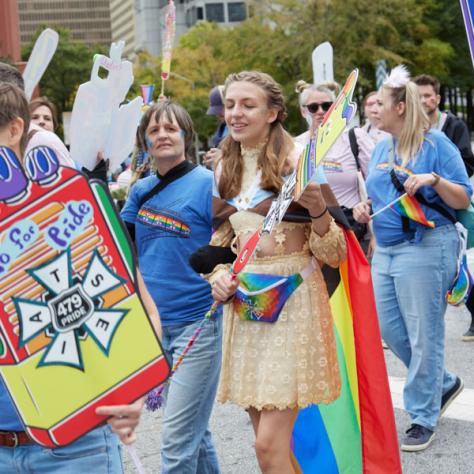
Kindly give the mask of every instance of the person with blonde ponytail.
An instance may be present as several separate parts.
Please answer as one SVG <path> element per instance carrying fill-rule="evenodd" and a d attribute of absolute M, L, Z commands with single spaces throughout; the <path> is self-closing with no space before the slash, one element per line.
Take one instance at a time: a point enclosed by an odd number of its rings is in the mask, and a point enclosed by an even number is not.
<path fill-rule="evenodd" d="M 222 402 L 230 401 L 242 407 L 249 413 L 256 437 L 255 449 L 260 468 L 264 474 L 296 474 L 291 458 L 290 440 L 298 409 L 313 404 L 328 403 L 340 396 L 341 384 L 328 293 L 321 269 L 324 263 L 336 268 L 345 257 L 346 247 L 343 232 L 335 223 L 327 208 L 338 205 L 325 181 L 323 172 L 319 171 L 300 198 L 270 234 L 261 238 L 254 255 L 238 278 L 231 278 L 230 265 L 218 264 L 207 276 L 212 285 L 215 301 L 224 302 L 224 342 L 222 368 L 218 400 Z M 280 86 L 268 74 L 246 71 L 227 77 L 224 91 L 225 117 L 230 133 L 222 142 L 222 157 L 215 170 L 215 231 L 211 244 L 223 247 L 230 245 L 237 254 L 256 229 L 260 228 L 271 203 L 296 165 L 300 150 L 281 124 L 286 116 L 284 99 Z M 271 302 L 262 314 L 248 297 L 252 287 Z M 285 298 L 279 299 L 270 291 L 276 288 L 282 289 Z M 285 285 L 296 282 L 291 289 Z"/>
<path fill-rule="evenodd" d="M 434 229 L 399 215 L 391 207 L 373 217 L 373 228 L 377 244 L 372 263 L 372 274 L 377 308 L 383 340 L 408 369 L 404 393 L 405 407 L 412 420 L 400 449 L 407 451 L 419 451 L 428 447 L 432 441 L 438 420 L 463 387 L 463 379 L 446 370 L 444 363 L 446 294 L 456 276 L 459 240 L 455 224 L 455 210 L 467 208 L 472 194 L 472 189 L 459 151 L 444 134 L 430 127 L 428 118 L 422 106 L 416 84 L 411 81 L 405 66 L 396 66 L 386 80 L 378 97 L 380 109 L 380 128 L 393 136 L 378 143 L 371 158 L 367 186 L 370 201 L 359 204 L 354 210 L 354 219 L 365 223 L 369 222 L 371 212 L 375 213 L 404 193 L 416 198 L 428 221 L 434 222 Z"/>

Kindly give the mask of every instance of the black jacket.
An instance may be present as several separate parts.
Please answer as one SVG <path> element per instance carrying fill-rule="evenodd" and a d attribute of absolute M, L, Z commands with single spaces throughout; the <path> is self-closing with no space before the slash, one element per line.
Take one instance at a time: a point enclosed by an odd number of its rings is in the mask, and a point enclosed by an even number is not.
<path fill-rule="evenodd" d="M 447 118 L 442 130 L 451 141 L 456 145 L 459 150 L 467 171 L 468 176 L 472 176 L 474 173 L 474 156 L 472 151 L 469 131 L 464 121 L 451 113 L 452 112 L 447 112 Z"/>

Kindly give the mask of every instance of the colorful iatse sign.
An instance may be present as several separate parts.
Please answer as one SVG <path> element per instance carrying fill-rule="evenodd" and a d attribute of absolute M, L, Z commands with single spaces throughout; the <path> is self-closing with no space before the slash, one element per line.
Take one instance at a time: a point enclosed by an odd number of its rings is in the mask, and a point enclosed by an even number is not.
<path fill-rule="evenodd" d="M 130 403 L 164 381 L 169 373 L 169 366 L 136 289 L 135 261 L 131 245 L 105 187 L 98 181 L 89 181 L 74 169 L 60 167 L 53 151 L 43 147 L 32 150 L 26 158 L 24 168 L 10 148 L 0 147 L 0 373 L 28 432 L 35 441 L 47 447 L 52 447 L 68 444 L 105 420 L 94 413 L 97 406 Z"/>

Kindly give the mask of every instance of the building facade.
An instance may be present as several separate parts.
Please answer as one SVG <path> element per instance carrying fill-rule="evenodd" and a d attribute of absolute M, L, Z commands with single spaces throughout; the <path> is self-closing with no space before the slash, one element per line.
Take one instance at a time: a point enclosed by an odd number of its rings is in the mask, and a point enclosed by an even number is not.
<path fill-rule="evenodd" d="M 21 58 L 20 53 L 20 41 L 18 29 L 19 29 L 18 9 L 16 0 L 2 0 L 2 8 L 0 18 L 0 58 L 5 58 L 12 62 L 19 62 Z"/>
<path fill-rule="evenodd" d="M 111 37 L 113 43 L 121 40 L 125 40 L 125 47 L 123 57 L 131 58 L 135 52 L 136 48 L 136 25 L 135 16 L 136 18 L 135 6 L 136 0 L 110 0 Z"/>
<path fill-rule="evenodd" d="M 176 40 L 189 29 L 200 21 L 208 21 L 215 22 L 223 26 L 231 26 L 245 20 L 248 16 L 248 2 L 229 0 L 222 1 L 208 0 L 175 0 L 176 12 Z M 145 49 L 155 55 L 159 55 L 162 48 L 162 37 L 164 29 L 164 23 L 168 0 L 135 0 L 136 28 L 136 50 Z"/>
<path fill-rule="evenodd" d="M 55 26 L 61 26 L 70 30 L 72 35 L 72 39 L 82 41 L 88 44 L 97 44 L 110 45 L 111 37 L 110 0 L 18 0 L 20 39 L 22 45 L 27 44 L 40 27 L 45 25 L 54 29 Z"/>

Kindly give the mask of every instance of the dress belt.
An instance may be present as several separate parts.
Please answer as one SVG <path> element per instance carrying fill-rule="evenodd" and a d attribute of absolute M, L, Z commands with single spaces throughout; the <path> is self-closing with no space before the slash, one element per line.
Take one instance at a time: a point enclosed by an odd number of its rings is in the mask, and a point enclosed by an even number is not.
<path fill-rule="evenodd" d="M 0 431 L 0 447 L 7 447 L 14 448 L 20 445 L 32 444 L 35 442 L 31 438 L 27 433 L 23 431 L 19 432 L 11 431 Z"/>

